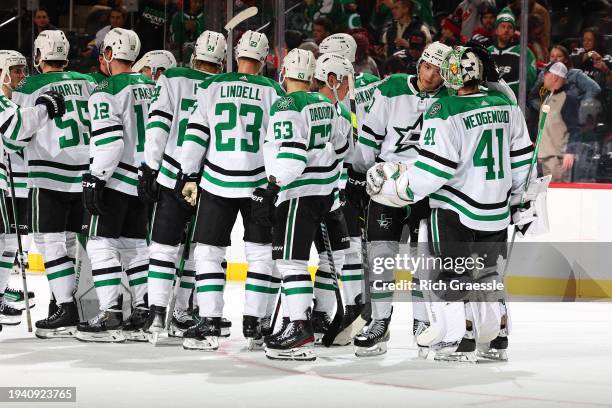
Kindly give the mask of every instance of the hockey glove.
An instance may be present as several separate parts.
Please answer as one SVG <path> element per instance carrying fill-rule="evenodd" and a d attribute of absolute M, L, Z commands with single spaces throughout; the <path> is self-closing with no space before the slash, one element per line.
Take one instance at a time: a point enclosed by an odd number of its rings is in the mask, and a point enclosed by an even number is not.
<path fill-rule="evenodd" d="M 175 187 L 175 192 L 178 197 L 180 202 L 188 208 L 190 209 L 196 205 L 198 192 L 198 185 L 200 178 L 198 173 L 189 174 L 189 175 L 180 172 L 177 177 L 177 181 Z"/>
<path fill-rule="evenodd" d="M 274 211 L 274 205 L 277 199 L 278 193 L 280 191 L 280 187 L 276 184 L 269 182 L 266 189 L 260 187 L 254 190 L 252 195 L 251 214 L 252 221 L 257 225 L 264 227 L 272 227 L 272 223 Z"/>
<path fill-rule="evenodd" d="M 137 189 L 139 198 L 143 201 L 152 203 L 158 200 L 159 189 L 159 185 L 156 181 L 158 171 L 150 168 L 146 163 L 142 163 L 138 170 L 138 184 Z"/>
<path fill-rule="evenodd" d="M 470 40 L 464 45 L 470 48 L 478 57 L 482 61 L 483 65 L 483 80 L 487 82 L 499 82 L 500 76 L 496 64 L 493 58 L 487 49 L 479 42 L 475 40 Z"/>
<path fill-rule="evenodd" d="M 103 194 L 106 182 L 90 174 L 84 174 L 82 178 L 83 198 L 83 204 L 85 209 L 92 215 L 104 215 L 106 211 Z"/>
<path fill-rule="evenodd" d="M 63 96 L 57 92 L 53 91 L 47 91 L 42 94 L 36 99 L 35 104 L 36 105 L 42 104 L 46 107 L 49 118 L 52 119 L 63 116 L 66 110 L 65 101 Z"/>
<path fill-rule="evenodd" d="M 366 191 L 366 175 L 355 171 L 350 166 L 348 169 L 348 178 L 345 190 L 348 203 L 354 208 L 361 212 L 365 206 L 369 201 L 369 197 Z"/>

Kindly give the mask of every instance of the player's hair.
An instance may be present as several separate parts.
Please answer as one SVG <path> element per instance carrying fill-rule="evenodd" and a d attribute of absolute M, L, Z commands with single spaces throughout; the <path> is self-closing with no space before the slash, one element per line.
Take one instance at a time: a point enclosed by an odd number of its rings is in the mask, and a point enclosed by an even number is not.
<path fill-rule="evenodd" d="M 413 0 L 395 0 L 394 4 L 395 3 L 401 3 L 407 8 L 412 12 L 413 8 Z"/>
<path fill-rule="evenodd" d="M 63 68 L 67 65 L 68 61 L 64 60 L 65 61 L 55 60 L 45 60 L 44 63 L 55 69 L 59 69 Z"/>
<path fill-rule="evenodd" d="M 320 17 L 313 21 L 313 25 L 319 25 L 324 27 L 326 31 L 326 32 L 331 33 L 333 32 L 333 24 L 331 20 L 329 18 L 325 17 Z"/>
<path fill-rule="evenodd" d="M 110 10 L 109 14 L 110 16 L 110 13 L 115 12 L 121 13 L 124 18 L 126 17 L 126 13 L 127 13 L 124 7 L 118 6 L 116 6 Z"/>

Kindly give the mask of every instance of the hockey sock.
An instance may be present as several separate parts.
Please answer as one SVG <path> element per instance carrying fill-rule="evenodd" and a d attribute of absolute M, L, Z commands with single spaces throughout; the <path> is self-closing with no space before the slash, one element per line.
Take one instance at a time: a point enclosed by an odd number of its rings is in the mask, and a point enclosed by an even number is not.
<path fill-rule="evenodd" d="M 315 306 L 315 310 L 325 312 L 332 316 L 336 303 L 334 281 L 335 280 L 331 270 L 327 252 L 321 252 L 319 255 L 319 266 L 315 276 L 314 289 L 314 296 L 316 300 Z M 344 261 L 344 250 L 332 251 L 332 255 L 335 268 L 337 273 L 341 271 Z"/>
<path fill-rule="evenodd" d="M 90 237 L 87 243 L 87 252 L 91 262 L 93 280 L 99 302 L 100 310 L 106 310 L 117 303 L 120 293 L 120 288 L 123 269 L 119 257 L 119 253 L 117 249 L 119 241 L 120 240 L 100 237 Z"/>
<path fill-rule="evenodd" d="M 394 258 L 399 252 L 399 243 L 392 241 L 373 241 L 368 244 L 368 251 L 370 275 L 372 307 L 372 317 L 375 319 L 384 319 L 391 315 L 393 295 L 393 291 L 388 289 L 385 285 L 394 282 L 394 268 L 387 268 L 382 260 L 389 258 Z"/>
<path fill-rule="evenodd" d="M 248 264 L 247 278 L 245 288 L 245 294 L 244 315 L 259 317 L 263 317 L 266 313 L 269 303 L 274 301 L 275 296 L 280 279 L 273 276 L 272 244 L 261 244 L 250 242 L 245 242 L 245 253 Z"/>
<path fill-rule="evenodd" d="M 277 266 L 282 275 L 283 283 L 283 291 L 285 295 L 286 304 L 288 311 L 288 315 L 291 321 L 306 319 L 306 310 L 311 306 L 313 294 L 313 287 L 310 275 L 307 268 L 307 261 L 295 260 L 276 260 Z"/>
<path fill-rule="evenodd" d="M 146 303 L 145 298 L 148 286 L 147 283 L 149 256 L 149 250 L 145 239 L 125 238 L 119 238 L 121 251 L 120 252 L 123 266 L 128 278 L 129 285 L 132 296 L 132 305 L 135 306 Z"/>
<path fill-rule="evenodd" d="M 17 241 L 16 234 L 5 234 L 0 238 L 4 243 L 4 249 L 0 258 L 0 296 L 3 295 L 10 279 L 10 275 L 13 268 L 13 264 L 14 262 L 17 249 Z"/>
<path fill-rule="evenodd" d="M 192 253 L 189 260 L 186 260 L 184 264 L 182 275 L 180 280 L 176 298 L 175 309 L 180 310 L 189 310 L 189 299 L 195 287 L 195 272 L 196 264 Z M 178 264 L 177 266 L 177 272 L 178 270 Z"/>
<path fill-rule="evenodd" d="M 179 246 L 173 246 L 160 244 L 155 242 L 151 242 L 150 248 L 150 256 L 148 274 L 148 296 L 149 304 L 166 307 L 169 301 L 170 293 L 175 276 L 175 264 L 179 256 Z"/>
<path fill-rule="evenodd" d="M 65 233 L 33 233 L 33 238 L 36 246 L 43 256 L 46 275 L 52 292 L 54 294 L 58 304 L 64 303 L 72 301 L 72 296 L 75 285 L 75 275 L 74 264 L 71 258 L 68 257 L 66 246 L 66 237 Z"/>
<path fill-rule="evenodd" d="M 225 283 L 225 272 L 222 266 L 225 254 L 226 248 L 201 244 L 197 243 L 195 248 L 194 255 L 196 263 L 196 285 L 197 303 L 199 307 L 199 315 L 202 317 L 222 317 L 224 303 L 223 294 Z"/>
<path fill-rule="evenodd" d="M 276 307 L 277 298 L 278 294 L 281 284 L 282 279 L 275 262 L 273 262 L 272 267 L 272 280 L 270 283 L 270 296 L 268 296 L 267 304 L 266 309 L 265 316 L 270 316 L 274 314 Z M 281 304 L 283 299 L 281 297 Z"/>
<path fill-rule="evenodd" d="M 355 305 L 355 300 L 358 295 L 362 293 L 363 277 L 363 272 L 361 252 L 361 241 L 360 237 L 350 237 L 350 248 L 344 251 L 345 255 L 345 263 L 341 270 L 341 274 L 340 279 L 342 283 L 341 288 L 344 306 Z"/>

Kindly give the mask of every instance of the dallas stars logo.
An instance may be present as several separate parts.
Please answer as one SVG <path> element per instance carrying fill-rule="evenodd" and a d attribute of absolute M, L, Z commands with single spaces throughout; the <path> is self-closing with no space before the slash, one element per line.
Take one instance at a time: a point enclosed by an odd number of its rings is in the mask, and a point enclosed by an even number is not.
<path fill-rule="evenodd" d="M 399 138 L 395 144 L 396 148 L 395 153 L 398 153 L 406 151 L 410 149 L 417 149 L 420 137 L 420 133 L 423 121 L 423 115 L 421 114 L 415 123 L 404 128 L 397 127 L 393 127 L 399 136 Z"/>

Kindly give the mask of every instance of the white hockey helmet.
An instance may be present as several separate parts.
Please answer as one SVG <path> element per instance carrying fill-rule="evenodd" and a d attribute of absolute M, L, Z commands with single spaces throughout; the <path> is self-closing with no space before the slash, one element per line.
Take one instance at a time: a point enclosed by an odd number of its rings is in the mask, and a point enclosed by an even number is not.
<path fill-rule="evenodd" d="M 283 62 L 283 69 L 281 73 L 281 83 L 283 82 L 282 78 L 290 78 L 302 81 L 309 82 L 312 80 L 315 70 L 316 61 L 314 55 L 311 51 L 295 48 L 288 53 Z"/>
<path fill-rule="evenodd" d="M 193 66 L 193 60 L 200 60 L 222 66 L 226 56 L 227 48 L 227 42 L 224 36 L 220 33 L 207 30 L 200 35 L 196 41 L 193 53 L 191 59 L 191 65 Z"/>
<path fill-rule="evenodd" d="M 154 50 L 148 52 L 138 61 L 134 64 L 132 68 L 134 72 L 139 72 L 145 67 L 150 67 L 152 74 L 156 73 L 158 69 L 167 69 L 172 68 L 177 66 L 176 60 L 174 56 L 170 51 L 164 50 Z"/>
<path fill-rule="evenodd" d="M 328 82 L 328 76 L 332 73 L 336 75 L 338 82 L 342 82 L 344 78 L 355 73 L 352 65 L 348 59 L 338 54 L 329 53 L 321 55 L 317 61 L 314 75 L 316 79 L 324 82 L 328 87 L 332 88 Z"/>
<path fill-rule="evenodd" d="M 420 66 L 422 62 L 426 62 L 440 68 L 450 52 L 452 51 L 452 47 L 446 45 L 438 41 L 436 41 L 428 45 L 424 50 L 421 56 L 418 61 L 417 66 L 417 75 Z"/>
<path fill-rule="evenodd" d="M 134 62 L 140 53 L 141 43 L 137 34 L 131 30 L 120 28 L 114 28 L 105 35 L 101 52 L 103 53 L 107 48 L 111 48 L 112 52 L 112 56 L 110 60 L 106 60 L 104 56 L 104 60 L 108 63 L 115 59 L 119 59 Z"/>
<path fill-rule="evenodd" d="M 248 58 L 253 59 L 263 64 L 269 52 L 269 44 L 266 35 L 261 33 L 250 30 L 247 30 L 241 37 L 235 49 L 236 59 L 243 58 Z"/>
<path fill-rule="evenodd" d="M 352 63 L 355 63 L 357 46 L 355 39 L 350 34 L 342 33 L 336 33 L 338 34 L 333 34 L 327 37 L 320 43 L 319 48 L 320 54 L 334 53 L 342 56 Z"/>
<path fill-rule="evenodd" d="M 63 31 L 59 30 L 43 30 L 37 37 L 34 42 L 33 54 L 34 66 L 38 69 L 42 61 L 67 61 L 70 45 Z"/>
<path fill-rule="evenodd" d="M 452 89 L 457 90 L 463 87 L 466 82 L 474 80 L 481 82 L 483 77 L 483 66 L 482 62 L 473 51 L 466 47 L 458 46 L 453 49 L 442 64 L 440 72 L 446 86 Z"/>
<path fill-rule="evenodd" d="M 0 84 L 10 86 L 10 82 L 9 69 L 14 66 L 18 66 L 20 65 L 27 66 L 27 62 L 25 57 L 20 53 L 16 51 L 12 50 L 0 50 Z M 8 82 L 5 82 L 6 78 L 9 78 Z"/>

